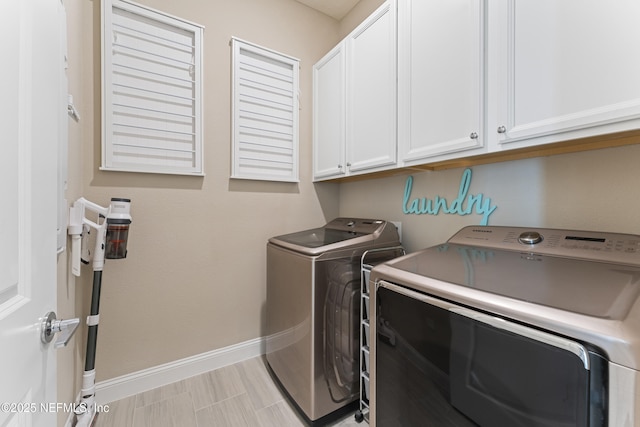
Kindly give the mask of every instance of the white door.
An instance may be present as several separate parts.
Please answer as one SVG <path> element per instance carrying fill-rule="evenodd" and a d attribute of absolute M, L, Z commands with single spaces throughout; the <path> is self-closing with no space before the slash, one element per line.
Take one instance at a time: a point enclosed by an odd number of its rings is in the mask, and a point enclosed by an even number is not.
<path fill-rule="evenodd" d="M 0 426 L 55 426 L 57 414 L 42 404 L 56 403 L 56 360 L 54 346 L 41 344 L 41 320 L 47 312 L 56 309 L 57 154 L 58 148 L 60 61 L 59 24 L 60 0 L 3 0 L 0 6 L 0 114 L 0 193 L 2 200 L 0 208 L 0 379 Z"/>

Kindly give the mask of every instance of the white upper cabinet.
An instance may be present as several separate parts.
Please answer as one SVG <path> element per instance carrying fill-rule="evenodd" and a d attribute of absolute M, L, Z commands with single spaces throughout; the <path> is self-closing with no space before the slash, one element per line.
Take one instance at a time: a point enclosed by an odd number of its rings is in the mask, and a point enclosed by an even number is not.
<path fill-rule="evenodd" d="M 344 175 L 345 171 L 345 107 L 346 97 L 345 88 L 346 74 L 345 51 L 344 44 L 342 43 L 333 49 L 313 67 L 313 169 L 314 179 L 333 178 Z"/>
<path fill-rule="evenodd" d="M 640 56 L 638 50 L 640 39 L 640 2 L 633 0 L 604 1 L 600 0 L 504 0 L 490 3 L 489 34 L 489 104 L 488 129 L 493 134 L 491 151 L 495 151 L 547 143 L 640 128 Z"/>
<path fill-rule="evenodd" d="M 579 140 L 565 145 L 553 145 L 553 149 L 580 149 L 580 139 L 640 129 L 640 5 L 638 0 L 453 0 L 398 0 L 386 3 L 353 32 L 331 53 L 316 66 L 314 82 L 314 145 L 314 179 L 326 179 L 402 167 L 409 167 L 547 144 Z"/>
<path fill-rule="evenodd" d="M 483 125 L 484 110 L 485 18 L 484 1 L 474 0 L 400 0 L 398 6 L 398 141 L 401 160 L 409 164 L 473 154 L 485 149 L 486 137 Z"/>
<path fill-rule="evenodd" d="M 313 112 L 314 180 L 323 180 L 395 167 L 397 158 L 396 99 L 396 45 L 396 1 L 387 1 L 313 67 Z"/>
<path fill-rule="evenodd" d="M 396 1 L 388 1 L 382 6 L 346 38 L 347 58 L 347 119 L 346 123 L 347 137 L 347 166 L 350 173 L 382 167 L 395 165 L 397 153 L 396 114 L 396 66 L 397 62 L 396 55 L 397 38 L 396 33 Z"/>

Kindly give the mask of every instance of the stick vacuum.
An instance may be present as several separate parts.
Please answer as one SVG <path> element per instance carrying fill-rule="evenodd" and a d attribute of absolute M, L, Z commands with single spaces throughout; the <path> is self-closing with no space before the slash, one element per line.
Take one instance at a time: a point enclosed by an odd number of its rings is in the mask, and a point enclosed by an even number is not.
<path fill-rule="evenodd" d="M 79 277 L 81 273 L 81 262 L 88 264 L 92 258 L 93 284 L 90 313 L 87 319 L 88 330 L 85 365 L 83 377 L 81 400 L 76 408 L 76 427 L 86 427 L 91 426 L 97 414 L 95 398 L 95 362 L 99 316 L 99 307 L 103 267 L 105 259 L 121 259 L 126 257 L 129 226 L 131 222 L 130 209 L 130 199 L 112 198 L 109 207 L 105 208 L 80 197 L 73 205 L 70 210 L 68 233 L 71 237 L 72 274 Z M 95 248 L 92 254 L 83 249 L 83 244 L 93 228 L 96 232 Z M 92 211 L 97 217 L 94 222 L 86 217 L 86 211 Z"/>

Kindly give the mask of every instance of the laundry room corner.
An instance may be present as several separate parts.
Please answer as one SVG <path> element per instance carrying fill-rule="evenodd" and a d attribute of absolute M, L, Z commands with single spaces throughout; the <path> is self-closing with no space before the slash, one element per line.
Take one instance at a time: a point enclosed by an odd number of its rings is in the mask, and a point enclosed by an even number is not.
<path fill-rule="evenodd" d="M 339 39 L 339 22 L 296 2 L 270 2 L 266 4 L 243 0 L 232 4 L 216 2 L 144 0 L 140 4 L 204 26 L 204 176 L 189 176 L 101 171 L 100 20 L 100 1 L 68 0 L 69 82 L 83 120 L 70 126 L 68 203 L 81 196 L 104 205 L 113 197 L 130 198 L 132 219 L 126 260 L 106 260 L 102 285 L 99 334 L 96 355 L 96 380 L 98 384 L 177 361 L 259 339 L 264 332 L 266 244 L 269 237 L 322 224 L 338 215 L 338 184 L 313 184 L 311 178 L 311 65 Z M 231 55 L 229 43 L 233 35 L 268 46 L 301 59 L 300 154 L 301 172 L 299 183 L 274 183 L 230 179 L 231 121 L 230 113 Z M 63 255 L 59 260 L 59 302 L 71 316 L 83 318 L 88 315 L 91 290 L 90 268 L 83 267 L 82 277 L 74 279 L 66 269 L 67 260 Z M 72 353 L 60 359 L 59 395 L 70 402 L 79 394 L 87 328 L 83 325 L 74 336 Z M 247 18 L 246 9 L 258 7 L 250 16 L 261 17 L 257 22 Z"/>

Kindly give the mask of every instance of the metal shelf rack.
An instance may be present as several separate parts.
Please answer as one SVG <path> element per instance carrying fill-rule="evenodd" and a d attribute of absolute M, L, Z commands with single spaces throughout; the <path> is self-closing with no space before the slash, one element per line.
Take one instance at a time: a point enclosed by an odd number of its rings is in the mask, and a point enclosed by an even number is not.
<path fill-rule="evenodd" d="M 390 247 L 380 248 L 370 250 L 363 253 L 361 259 L 361 297 L 360 301 L 361 305 L 360 340 L 360 393 L 359 408 L 355 415 L 355 420 L 358 422 L 364 421 L 369 422 L 369 383 L 370 355 L 369 350 L 370 338 L 370 321 L 376 319 L 371 319 L 370 298 L 369 278 L 371 271 L 376 265 L 404 255 L 405 251 L 403 247 L 398 245 Z"/>

